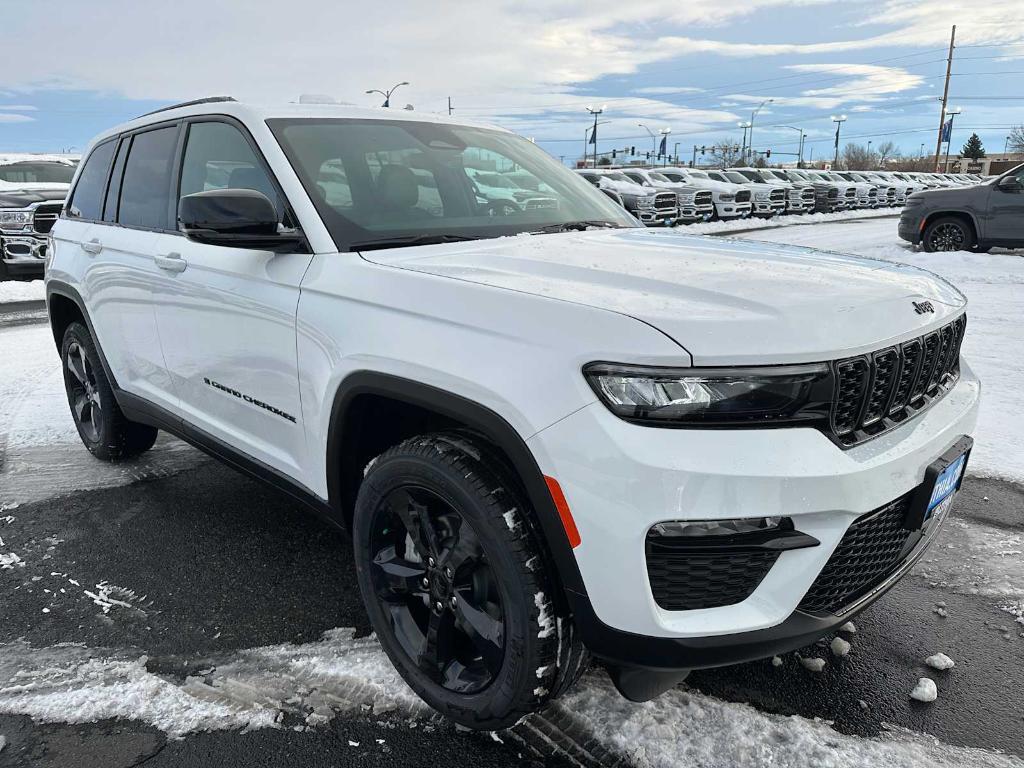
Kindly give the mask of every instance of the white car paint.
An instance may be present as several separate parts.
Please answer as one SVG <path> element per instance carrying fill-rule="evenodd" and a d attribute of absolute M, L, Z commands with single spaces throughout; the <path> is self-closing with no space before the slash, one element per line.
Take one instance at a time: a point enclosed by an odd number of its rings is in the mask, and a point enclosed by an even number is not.
<path fill-rule="evenodd" d="M 484 406 L 505 420 L 528 445 L 541 470 L 561 482 L 584 541 L 574 553 L 598 617 L 609 626 L 641 635 L 683 637 L 741 632 L 776 625 L 791 613 L 854 517 L 921 484 L 927 466 L 974 426 L 980 386 L 966 364 L 954 389 L 926 412 L 863 445 L 844 451 L 815 429 L 660 429 L 627 423 L 604 408 L 580 372 L 588 362 L 608 361 L 655 366 L 772 364 L 827 361 L 876 350 L 937 328 L 964 310 L 964 296 L 933 274 L 912 268 L 811 250 L 634 229 L 504 237 L 471 242 L 341 253 L 267 123 L 267 118 L 325 116 L 449 123 L 448 118 L 396 111 L 298 105 L 268 108 L 222 103 L 187 107 L 131 122 L 100 137 L 160 120 L 213 113 L 232 116 L 247 126 L 298 219 L 313 252 L 282 255 L 198 244 L 175 232 L 154 232 L 62 219 L 57 225 L 47 279 L 79 290 L 120 387 L 170 411 L 326 500 L 328 441 L 333 400 L 342 380 L 355 371 L 377 371 L 433 386 Z M 653 521 L 796 515 L 822 546 L 785 553 L 755 593 L 738 604 L 692 611 L 665 611 L 653 603 L 643 560 L 643 538 Z M 294 417 L 293 422 L 210 387 L 205 378 L 238 389 Z M 174 253 L 188 266 L 178 273 L 153 266 Z M 910 301 L 931 301 L 935 313 L 916 314 Z"/>

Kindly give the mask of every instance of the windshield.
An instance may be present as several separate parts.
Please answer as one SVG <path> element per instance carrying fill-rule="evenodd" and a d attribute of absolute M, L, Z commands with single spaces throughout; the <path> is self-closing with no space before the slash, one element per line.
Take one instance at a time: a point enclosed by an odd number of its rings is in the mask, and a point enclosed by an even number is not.
<path fill-rule="evenodd" d="M 807 174 L 801 171 L 795 170 L 787 171 L 787 177 L 795 178 L 801 180 L 810 180 L 811 177 Z"/>
<path fill-rule="evenodd" d="M 627 183 L 632 184 L 637 183 L 632 179 L 628 177 L 623 173 L 619 172 L 613 173 L 610 172 L 603 174 L 608 178 L 614 181 Z"/>
<path fill-rule="evenodd" d="M 7 165 L 0 165 L 0 181 L 15 183 L 53 183 L 70 184 L 75 172 L 75 165 L 56 162 L 18 162 Z"/>
<path fill-rule="evenodd" d="M 708 179 L 710 178 L 706 172 L 700 171 L 689 171 L 689 175 L 696 178 Z"/>
<path fill-rule="evenodd" d="M 743 178 L 746 181 L 763 184 L 767 182 L 757 173 L 753 171 L 740 171 L 738 172 Z M 731 171 L 726 173 L 732 173 Z"/>
<path fill-rule="evenodd" d="M 724 174 L 728 180 L 738 184 L 745 184 L 750 183 L 751 180 L 741 173 L 734 171 L 725 171 Z"/>
<path fill-rule="evenodd" d="M 479 239 L 550 230 L 578 221 L 621 227 L 640 226 L 620 206 L 527 140 L 503 131 L 416 121 L 319 118 L 271 119 L 269 124 L 340 251 L 346 251 L 386 243 L 430 238 Z M 533 189 L 545 189 L 543 194 L 515 195 L 520 186 L 502 175 L 513 172 Z"/>

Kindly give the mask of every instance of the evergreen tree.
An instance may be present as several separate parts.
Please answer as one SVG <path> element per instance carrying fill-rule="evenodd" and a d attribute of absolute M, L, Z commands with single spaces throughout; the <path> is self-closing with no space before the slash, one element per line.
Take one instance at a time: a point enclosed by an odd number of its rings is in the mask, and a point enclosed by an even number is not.
<path fill-rule="evenodd" d="M 972 134 L 961 150 L 961 157 L 977 160 L 986 156 L 986 154 L 981 139 L 976 133 Z"/>

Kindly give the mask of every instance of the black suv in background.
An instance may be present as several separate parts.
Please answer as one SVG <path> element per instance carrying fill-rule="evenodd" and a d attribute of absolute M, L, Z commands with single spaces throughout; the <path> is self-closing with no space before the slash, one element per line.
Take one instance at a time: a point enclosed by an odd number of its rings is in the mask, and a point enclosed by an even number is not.
<path fill-rule="evenodd" d="M 972 186 L 934 189 L 917 192 L 909 196 L 900 218 L 898 233 L 901 238 L 915 244 L 920 244 L 926 252 L 966 250 L 984 252 L 995 246 L 1014 248 L 1024 247 L 1024 164 L 994 179 Z"/>

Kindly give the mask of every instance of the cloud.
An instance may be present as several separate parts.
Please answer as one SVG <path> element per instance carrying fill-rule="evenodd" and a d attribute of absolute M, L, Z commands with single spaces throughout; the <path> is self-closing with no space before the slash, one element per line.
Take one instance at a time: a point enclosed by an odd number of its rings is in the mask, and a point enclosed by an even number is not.
<path fill-rule="evenodd" d="M 36 111 L 38 107 L 31 105 L 16 104 L 14 105 L 4 105 L 0 104 L 0 111 L 16 112 L 31 111 Z"/>
<path fill-rule="evenodd" d="M 18 113 L 8 113 L 0 112 L 0 123 L 4 123 L 8 124 L 32 122 L 36 119 L 30 116 Z"/>
<path fill-rule="evenodd" d="M 674 86 L 656 86 L 652 87 L 645 87 L 633 89 L 632 93 L 650 95 L 665 95 L 689 93 L 695 93 L 704 92 L 703 88 L 696 87 Z"/>
<path fill-rule="evenodd" d="M 916 88 L 924 82 L 924 77 L 901 68 L 862 64 L 836 64 L 808 63 L 788 65 L 784 69 L 811 74 L 821 74 L 826 82 L 838 78 L 848 78 L 837 84 L 826 87 L 805 89 L 795 96 L 780 95 L 776 96 L 734 94 L 727 97 L 736 102 L 759 103 L 771 97 L 773 105 L 787 107 L 802 107 L 828 110 L 837 108 L 852 101 L 861 102 L 877 102 L 896 94 Z"/>

